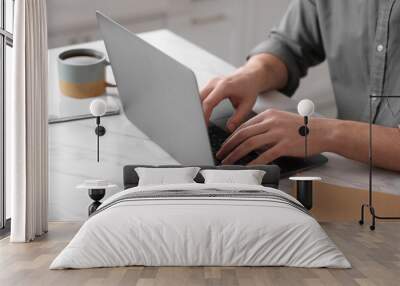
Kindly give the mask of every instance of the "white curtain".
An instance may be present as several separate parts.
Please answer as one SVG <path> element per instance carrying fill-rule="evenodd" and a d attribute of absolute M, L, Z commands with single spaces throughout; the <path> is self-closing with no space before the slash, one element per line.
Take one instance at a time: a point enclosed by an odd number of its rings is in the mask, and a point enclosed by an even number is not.
<path fill-rule="evenodd" d="M 6 97 L 6 186 L 10 188 L 11 196 L 11 231 L 10 242 L 27 242 L 47 232 L 48 222 L 47 218 L 48 198 L 48 171 L 47 152 L 48 146 L 47 135 L 47 27 L 46 0 L 16 0 L 15 5 L 13 58 L 14 62 L 12 76 L 12 93 Z"/>

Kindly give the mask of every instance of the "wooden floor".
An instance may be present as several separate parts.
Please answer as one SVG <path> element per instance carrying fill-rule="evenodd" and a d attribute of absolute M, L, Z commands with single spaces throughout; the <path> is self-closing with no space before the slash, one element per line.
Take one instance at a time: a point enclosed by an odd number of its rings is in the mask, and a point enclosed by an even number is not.
<path fill-rule="evenodd" d="M 29 244 L 10 244 L 7 239 L 0 241 L 0 286 L 37 285 L 67 286 L 84 285 L 138 285 L 142 286 L 153 285 L 165 285 L 169 286 L 188 285 L 291 285 L 382 285 L 386 286 L 395 285 L 400 285 L 400 223 L 390 222 L 378 223 L 377 231 L 370 232 L 367 225 L 362 227 L 355 223 L 328 223 L 322 224 L 329 235 L 352 263 L 353 268 L 349 270 L 319 269 L 307 269 L 276 267 L 183 267 L 174 268 L 159 267 L 134 267 L 103 269 L 77 270 L 48 270 L 49 264 L 73 236 L 80 226 L 76 223 L 51 223 L 49 233 L 41 239 Z"/>

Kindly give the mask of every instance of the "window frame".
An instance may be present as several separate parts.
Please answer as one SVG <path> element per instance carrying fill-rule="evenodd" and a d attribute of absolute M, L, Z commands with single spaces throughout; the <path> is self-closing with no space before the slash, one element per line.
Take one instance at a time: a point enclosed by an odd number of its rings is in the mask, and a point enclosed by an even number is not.
<path fill-rule="evenodd" d="M 9 232 L 10 224 L 10 220 L 6 218 L 6 204 L 5 173 L 5 104 L 6 82 L 6 54 L 7 46 L 13 48 L 13 34 L 6 30 L 6 16 L 14 18 L 14 14 L 15 0 L 11 0 L 13 6 L 12 11 L 12 15 L 6 15 L 6 0 L 0 0 L 1 10 L 0 33 L 0 104 L 0 237 Z"/>

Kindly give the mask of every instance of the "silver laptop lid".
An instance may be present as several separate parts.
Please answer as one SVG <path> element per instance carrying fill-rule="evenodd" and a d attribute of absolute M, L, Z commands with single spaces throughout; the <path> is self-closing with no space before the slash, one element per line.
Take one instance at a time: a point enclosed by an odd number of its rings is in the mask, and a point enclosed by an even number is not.
<path fill-rule="evenodd" d="M 117 84 L 120 98 L 126 115 L 129 120 L 180 163 L 186 165 L 196 164 L 201 165 L 214 165 L 209 139 L 199 95 L 197 83 L 194 73 L 189 69 L 138 37 L 125 28 L 103 14 L 96 12 L 98 22 L 105 44 Z"/>

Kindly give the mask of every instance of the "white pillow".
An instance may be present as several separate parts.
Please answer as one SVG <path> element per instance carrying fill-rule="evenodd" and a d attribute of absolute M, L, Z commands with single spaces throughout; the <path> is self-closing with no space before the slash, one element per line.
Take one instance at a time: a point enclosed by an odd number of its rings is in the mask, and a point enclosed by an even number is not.
<path fill-rule="evenodd" d="M 139 181 L 138 186 L 158 185 L 171 184 L 176 184 L 195 183 L 194 179 L 199 172 L 200 168 L 196 167 L 191 167 L 179 168 L 181 167 L 173 168 L 153 168 L 139 167 L 135 169 L 139 177 Z"/>
<path fill-rule="evenodd" d="M 227 170 L 211 169 L 209 170 L 203 170 L 200 172 L 204 179 L 206 184 L 213 183 L 241 184 L 254 185 L 262 185 L 262 180 L 266 172 L 261 170 Z"/>

